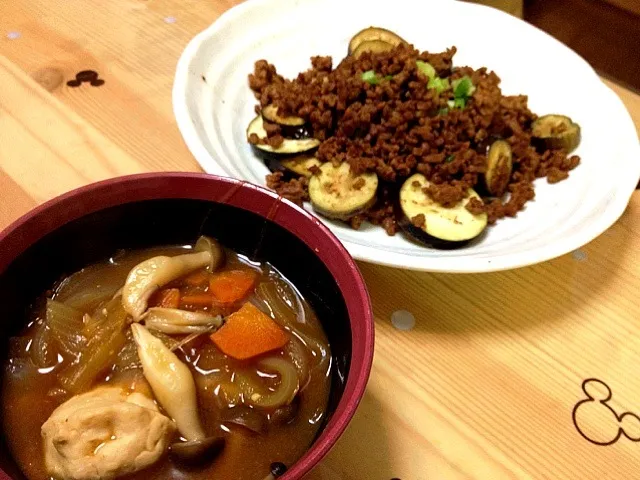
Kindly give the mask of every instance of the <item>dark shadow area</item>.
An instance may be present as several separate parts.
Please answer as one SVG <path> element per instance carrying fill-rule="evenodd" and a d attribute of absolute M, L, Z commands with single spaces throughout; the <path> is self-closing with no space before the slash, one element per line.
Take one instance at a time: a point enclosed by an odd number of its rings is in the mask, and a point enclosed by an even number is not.
<path fill-rule="evenodd" d="M 525 0 L 525 20 L 547 32 L 570 47 L 582 56 L 600 73 L 625 86 L 640 91 L 640 38 L 640 16 L 628 10 L 616 7 L 602 0 Z"/>

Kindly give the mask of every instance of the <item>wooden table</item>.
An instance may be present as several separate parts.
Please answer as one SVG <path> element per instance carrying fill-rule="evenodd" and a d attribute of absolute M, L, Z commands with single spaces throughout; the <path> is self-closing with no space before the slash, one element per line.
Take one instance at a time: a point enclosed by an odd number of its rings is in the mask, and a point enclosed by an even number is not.
<path fill-rule="evenodd" d="M 547 263 L 513 271 L 479 275 L 453 275 L 410 272 L 360 263 L 372 296 L 377 320 L 376 356 L 367 393 L 350 428 L 310 479 L 424 480 L 477 479 L 640 479 L 640 410 L 640 334 L 638 291 L 640 287 L 640 196 L 636 193 L 623 217 L 603 235 L 580 250 Z M 0 4 L 0 228 L 49 198 L 88 182 L 134 172 L 166 170 L 200 170 L 182 141 L 173 118 L 170 93 L 176 60 L 189 39 L 234 4 L 234 0 L 61 0 L 6 0 Z M 590 401 L 580 404 L 573 419 L 574 407 L 587 397 L 581 383 L 593 377 L 607 384 L 613 395 L 609 402 Z M 107 82 L 98 88 L 86 83 L 76 89 L 65 85 L 80 70 L 94 69 Z M 389 318 L 398 308 L 411 311 L 418 321 L 410 331 L 395 329 Z M 640 97 L 613 85 L 628 107 L 640 129 Z M 605 385 L 594 380 L 585 387 L 593 396 L 604 395 Z M 619 435 L 619 423 L 624 423 L 626 434 Z"/>

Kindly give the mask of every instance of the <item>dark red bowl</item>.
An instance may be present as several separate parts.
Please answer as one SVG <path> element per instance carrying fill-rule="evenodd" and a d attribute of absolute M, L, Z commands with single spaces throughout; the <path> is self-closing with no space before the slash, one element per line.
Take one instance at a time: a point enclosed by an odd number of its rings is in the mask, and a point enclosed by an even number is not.
<path fill-rule="evenodd" d="M 188 244 L 201 232 L 218 238 L 224 245 L 257 259 L 269 261 L 294 283 L 311 304 L 322 322 L 332 346 L 334 366 L 329 411 L 324 427 L 309 451 L 281 477 L 285 480 L 298 479 L 313 468 L 334 445 L 352 417 L 363 395 L 372 364 L 374 337 L 373 315 L 366 287 L 356 264 L 335 236 L 313 216 L 268 190 L 245 182 L 203 174 L 175 173 L 158 173 L 122 177 L 93 184 L 70 192 L 41 205 L 18 220 L 0 234 L 0 319 L 1 359 L 6 358 L 8 338 L 23 327 L 28 306 L 57 279 L 90 263 L 107 258 L 118 249 L 142 248 L 160 244 Z M 0 479 L 23 479 L 4 442 L 4 431 L 0 448 Z"/>

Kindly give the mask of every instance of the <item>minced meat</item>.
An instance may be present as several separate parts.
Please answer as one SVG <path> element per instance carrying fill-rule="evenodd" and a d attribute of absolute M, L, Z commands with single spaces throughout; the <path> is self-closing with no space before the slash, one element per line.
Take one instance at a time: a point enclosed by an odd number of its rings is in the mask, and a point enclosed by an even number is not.
<path fill-rule="evenodd" d="M 397 230 L 394 207 L 399 185 L 411 174 L 420 172 L 431 182 L 426 191 L 438 203 L 449 207 L 466 197 L 468 189 L 482 185 L 486 164 L 486 153 L 492 139 L 503 138 L 511 145 L 513 168 L 505 197 L 498 199 L 489 197 L 470 202 L 466 207 L 473 213 L 485 211 L 491 224 L 504 217 L 514 217 L 534 195 L 533 180 L 545 176 L 550 184 L 568 178 L 568 172 L 579 164 L 580 159 L 561 150 L 538 151 L 532 145 L 531 123 L 538 117 L 528 109 L 528 100 L 526 95 L 504 96 L 500 88 L 500 78 L 487 68 L 453 67 L 455 46 L 441 53 L 421 52 L 408 45 L 400 45 L 391 51 L 382 53 L 364 53 L 357 58 L 348 56 L 333 69 L 331 57 L 312 57 L 312 68 L 289 80 L 278 74 L 275 67 L 264 60 L 256 62 L 253 74 L 249 75 L 249 84 L 259 101 L 259 108 L 274 104 L 281 115 L 294 115 L 306 119 L 314 137 L 321 141 L 316 156 L 322 162 L 348 162 L 353 173 L 376 172 L 381 184 L 375 205 L 349 222 L 354 229 L 366 220 L 381 226 L 392 236 Z M 429 79 L 416 68 L 417 59 L 430 63 L 439 76 L 453 81 L 468 75 L 476 89 L 463 109 L 450 107 L 451 90 L 439 94 L 427 85 Z M 308 199 L 308 182 L 305 178 L 285 180 L 281 173 L 268 175 L 267 186 L 298 204 Z M 275 146 L 283 142 L 280 129 L 269 126 L 267 143 Z M 372 69 L 383 80 L 374 85 L 362 80 L 362 74 Z"/>

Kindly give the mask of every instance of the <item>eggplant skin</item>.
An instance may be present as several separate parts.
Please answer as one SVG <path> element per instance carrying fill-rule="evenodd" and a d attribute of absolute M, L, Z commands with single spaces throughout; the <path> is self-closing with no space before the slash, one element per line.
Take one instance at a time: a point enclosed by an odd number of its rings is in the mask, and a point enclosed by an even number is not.
<path fill-rule="evenodd" d="M 278 162 L 279 164 L 280 160 L 291 159 L 300 156 L 300 153 L 289 153 L 289 154 L 266 151 L 252 144 L 251 147 L 254 154 L 259 158 L 264 161 L 265 165 L 272 171 L 272 164 L 274 168 L 278 168 L 277 171 L 282 171 L 273 162 Z M 316 147 L 304 153 L 312 153 L 318 148 Z"/>
<path fill-rule="evenodd" d="M 249 142 L 255 154 L 260 158 L 266 160 L 273 159 L 292 158 L 304 154 L 313 152 L 320 145 L 320 141 L 314 138 L 294 139 L 285 139 L 281 146 L 276 149 L 267 144 L 253 144 Z M 256 116 L 249 124 L 247 128 L 247 140 L 253 133 L 259 138 L 266 138 L 267 134 L 263 127 L 263 120 L 261 116 Z"/>
<path fill-rule="evenodd" d="M 402 43 L 407 44 L 407 43 L 402 37 L 391 31 L 383 28 L 371 26 L 360 31 L 354 35 L 350 41 L 348 49 L 348 54 L 353 55 L 356 50 L 363 42 L 372 41 L 382 41 L 391 45 L 394 47 Z"/>
<path fill-rule="evenodd" d="M 499 197 L 503 196 L 506 191 L 510 181 L 513 167 L 512 156 L 512 150 L 510 144 L 504 140 L 496 140 L 490 147 L 487 154 L 487 167 L 484 176 L 485 190 L 492 196 Z"/>
<path fill-rule="evenodd" d="M 263 158 L 264 163 L 271 172 L 283 172 L 285 180 L 302 177 L 300 176 L 311 177 L 312 173 L 311 171 L 305 170 L 303 163 L 307 162 L 307 166 L 313 165 L 318 167 L 322 164 L 314 155 L 300 155 L 299 156 L 280 158 L 272 158 L 274 157 Z"/>
<path fill-rule="evenodd" d="M 442 250 L 452 250 L 464 247 L 470 243 L 472 239 L 457 241 L 444 240 L 430 235 L 420 228 L 416 227 L 401 211 L 396 217 L 397 224 L 409 239 L 421 245 Z"/>
<path fill-rule="evenodd" d="M 292 116 L 290 117 L 282 117 L 277 114 L 277 108 L 273 105 L 268 105 L 262 109 L 261 114 L 264 121 L 274 123 L 280 126 L 281 133 L 285 138 L 292 139 L 301 139 L 313 137 L 311 127 L 304 118 Z"/>
<path fill-rule="evenodd" d="M 359 214 L 364 213 L 370 209 L 375 203 L 376 198 L 374 197 L 361 207 L 357 209 L 352 210 L 347 213 L 343 214 L 338 214 L 332 211 L 323 209 L 313 204 L 311 205 L 316 213 L 329 219 L 335 220 L 348 221 L 353 217 Z"/>
<path fill-rule="evenodd" d="M 306 122 L 304 118 L 295 116 L 291 116 L 285 117 L 278 115 L 277 111 L 277 107 L 274 105 L 268 105 L 262 109 L 261 114 L 264 120 L 270 122 L 275 123 L 281 126 L 287 126 L 298 127 L 303 126 Z"/>
<path fill-rule="evenodd" d="M 391 44 L 381 40 L 364 41 L 355 49 L 351 55 L 356 58 L 366 52 L 374 53 L 380 53 L 390 51 L 396 48 Z"/>

